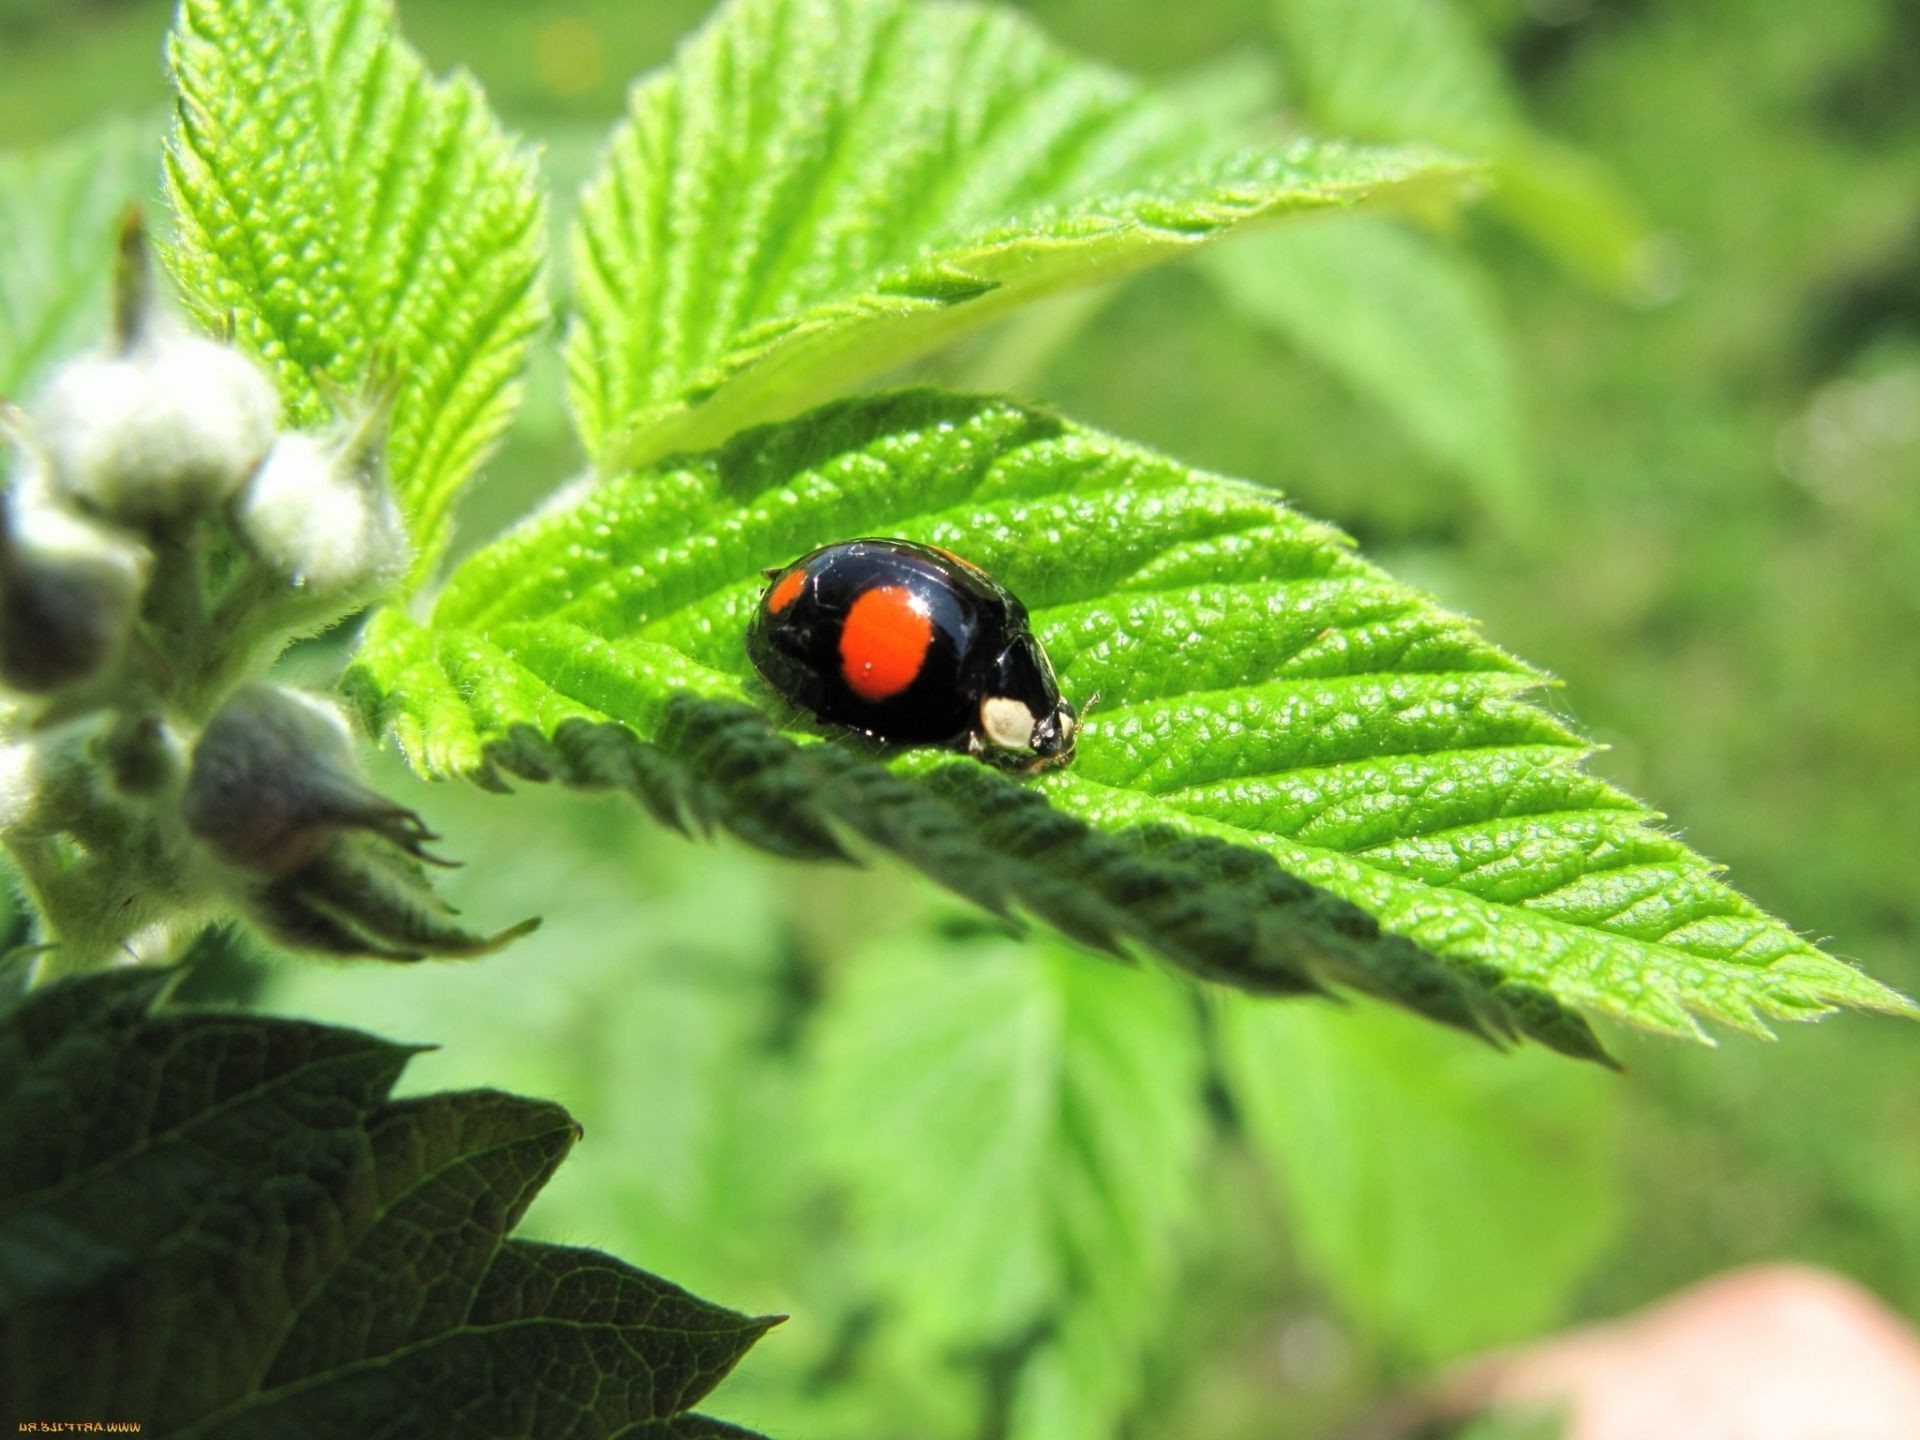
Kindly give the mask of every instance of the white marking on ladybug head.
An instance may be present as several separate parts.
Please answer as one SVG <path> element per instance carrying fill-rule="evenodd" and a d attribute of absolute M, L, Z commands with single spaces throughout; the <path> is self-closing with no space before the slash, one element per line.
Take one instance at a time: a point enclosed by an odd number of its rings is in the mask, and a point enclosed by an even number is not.
<path fill-rule="evenodd" d="M 989 696 L 982 701 L 980 709 L 982 729 L 988 740 L 997 747 L 1010 750 L 1022 750 L 1030 747 L 1037 719 L 1024 701 L 1009 697 Z"/>

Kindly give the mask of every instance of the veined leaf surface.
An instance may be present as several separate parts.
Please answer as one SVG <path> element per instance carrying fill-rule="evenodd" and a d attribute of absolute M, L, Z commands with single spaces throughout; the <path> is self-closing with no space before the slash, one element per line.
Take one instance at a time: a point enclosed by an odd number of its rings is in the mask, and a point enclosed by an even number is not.
<path fill-rule="evenodd" d="M 184 1440 L 277 1435 L 459 1434 L 517 1440 L 566 1434 L 744 1435 L 686 1414 L 775 1322 L 723 1310 L 599 1251 L 525 1241 L 508 1235 L 580 1135 L 560 1106 L 482 1089 L 392 1100 L 391 1087 L 416 1049 L 350 1030 L 229 1011 L 154 1009 L 178 972 L 125 967 L 37 988 L 0 1015 L 0 1397 L 8 1416 L 114 1416 Z"/>
<path fill-rule="evenodd" d="M 1480 1030 L 1522 1029 L 1587 1054 L 1594 1044 L 1566 1007 L 1682 1034 L 1697 1034 L 1696 1013 L 1750 1030 L 1849 1004 L 1910 1011 L 1902 998 L 1814 948 L 1721 883 L 1712 865 L 1654 826 L 1645 807 L 1579 768 L 1589 746 L 1528 696 L 1544 679 L 1452 614 L 1358 558 L 1343 537 L 1258 490 L 1005 401 L 920 393 L 850 402 L 740 436 L 723 449 L 616 480 L 474 556 L 452 579 L 429 626 L 387 614 L 371 632 L 349 687 L 424 772 L 495 779 L 503 770 L 631 789 L 661 815 L 703 814 L 768 847 L 806 856 L 836 853 L 836 834 L 856 830 L 984 904 L 1022 904 L 1085 941 L 1144 945 L 1198 972 L 1256 988 L 1300 991 L 1332 978 Z M 1099 697 L 1073 765 L 1022 786 L 972 762 L 921 749 L 865 762 L 846 744 L 786 746 L 747 705 L 762 704 L 800 739 L 818 734 L 757 684 L 742 647 L 764 567 L 858 533 L 902 535 L 959 550 L 1024 597 L 1072 699 Z"/>
<path fill-rule="evenodd" d="M 1155 98 L 1133 81 L 1055 48 L 1022 19 L 994 8 L 913 0 L 732 0 L 665 70 L 637 87 L 602 174 L 588 188 L 573 246 L 578 310 L 567 353 L 574 408 L 591 455 L 609 475 L 676 450 L 711 446 L 749 425 L 790 415 L 1038 296 L 1173 258 L 1239 223 L 1393 194 L 1418 186 L 1449 189 L 1461 166 L 1428 153 L 1314 144 L 1246 146 L 1221 123 Z"/>
<path fill-rule="evenodd" d="M 426 573 L 443 548 L 452 502 L 496 443 L 516 409 L 527 347 L 546 319 L 544 204 L 533 157 L 503 132 L 470 76 L 436 81 L 396 33 L 390 0 L 184 0 L 170 48 L 179 94 L 178 120 L 166 161 L 178 237 L 170 261 L 190 306 L 213 327 L 234 323 L 239 341 L 270 363 L 296 422 L 313 423 L 329 417 L 316 373 L 349 390 L 390 373 L 398 383 L 387 456 L 417 549 L 416 575 Z"/>

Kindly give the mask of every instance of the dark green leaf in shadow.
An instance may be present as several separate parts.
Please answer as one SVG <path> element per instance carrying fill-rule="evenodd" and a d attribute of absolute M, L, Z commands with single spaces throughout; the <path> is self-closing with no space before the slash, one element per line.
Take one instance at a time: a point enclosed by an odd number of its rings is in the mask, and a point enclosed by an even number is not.
<path fill-rule="evenodd" d="M 681 1418 L 773 1323 L 715 1307 L 605 1254 L 506 1238 L 579 1135 L 559 1106 L 485 1090 L 390 1100 L 389 1090 L 416 1049 L 348 1030 L 239 1013 L 156 1009 L 171 975 L 125 968 L 32 991 L 0 1020 L 0 1354 L 0 1413 L 27 1416 L 92 1416 L 136 1420 L 171 1437 L 440 1435 L 518 1437 L 603 1434 Z"/>

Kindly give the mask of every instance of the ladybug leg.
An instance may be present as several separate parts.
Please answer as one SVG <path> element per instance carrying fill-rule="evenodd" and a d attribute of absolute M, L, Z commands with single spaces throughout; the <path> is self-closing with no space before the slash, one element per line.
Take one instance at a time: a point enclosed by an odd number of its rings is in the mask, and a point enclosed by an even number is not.
<path fill-rule="evenodd" d="M 967 755 L 975 759 L 984 759 L 987 753 L 985 745 L 979 732 L 975 730 L 969 730 L 962 739 L 961 746 Z"/>
<path fill-rule="evenodd" d="M 1072 751 L 1068 750 L 1052 756 L 1038 756 L 1012 763 L 1011 767 L 1021 774 L 1029 776 L 1040 774 L 1069 764 L 1073 757 Z"/>
<path fill-rule="evenodd" d="M 760 571 L 764 578 L 770 581 L 782 574 L 785 567 L 771 567 L 769 568 L 764 568 Z"/>

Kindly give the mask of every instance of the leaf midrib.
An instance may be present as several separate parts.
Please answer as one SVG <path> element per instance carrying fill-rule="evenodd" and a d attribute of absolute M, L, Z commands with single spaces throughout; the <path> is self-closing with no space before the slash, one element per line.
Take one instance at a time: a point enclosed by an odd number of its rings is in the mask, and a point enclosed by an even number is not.
<path fill-rule="evenodd" d="M 449 1157 L 446 1162 L 422 1171 L 411 1182 L 372 1210 L 364 1227 L 351 1243 L 341 1247 L 298 1299 L 292 1300 L 278 1333 L 264 1352 L 262 1361 L 247 1386 L 248 1393 L 260 1392 L 286 1345 L 303 1318 L 347 1263 L 371 1241 L 390 1212 L 445 1175 L 473 1165 L 481 1159 L 521 1146 L 538 1143 L 556 1131 L 567 1131 L 571 1125 L 563 1118 L 549 1130 L 526 1131 Z M 503 1223 L 491 1249 L 495 1255 L 506 1242 L 511 1223 Z M 522 1178 L 536 1192 L 549 1177 L 541 1173 Z M 380 1117 L 378 1108 L 369 1115 L 370 1122 Z M 482 1266 L 475 1279 L 483 1277 L 486 1269 Z M 363 1355 L 362 1360 L 381 1358 Z M 372 1170 L 377 1179 L 377 1166 Z"/>

